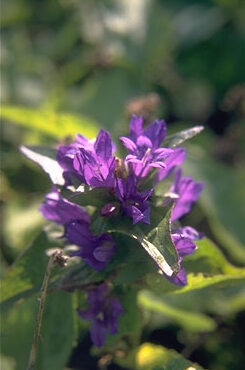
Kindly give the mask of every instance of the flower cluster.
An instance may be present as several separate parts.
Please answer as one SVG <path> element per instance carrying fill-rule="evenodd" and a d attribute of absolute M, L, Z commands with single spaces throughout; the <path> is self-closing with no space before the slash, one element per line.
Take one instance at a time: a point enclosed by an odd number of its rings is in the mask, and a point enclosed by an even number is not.
<path fill-rule="evenodd" d="M 62 169 L 65 182 L 64 187 L 68 188 L 76 183 L 84 186 L 88 189 L 103 188 L 108 190 L 112 198 L 111 202 L 105 201 L 99 212 L 102 217 L 111 217 L 121 214 L 132 219 L 132 226 L 139 223 L 151 224 L 151 209 L 152 195 L 158 184 L 167 178 L 173 180 L 172 184 L 163 196 L 162 208 L 173 203 L 171 237 L 178 256 L 180 269 L 178 273 L 167 278 L 173 283 L 182 286 L 187 284 L 186 273 L 182 266 L 183 257 L 192 253 L 196 248 L 194 241 L 201 238 L 201 234 L 191 227 L 179 227 L 178 220 L 190 211 L 193 204 L 198 198 L 204 185 L 200 182 L 195 182 L 191 177 L 182 177 L 182 170 L 178 167 L 183 163 L 186 153 L 184 148 L 172 148 L 161 146 L 166 136 L 166 123 L 162 120 L 156 120 L 147 127 L 143 127 L 143 118 L 134 115 L 130 120 L 130 136 L 120 138 L 128 153 L 124 160 L 114 156 L 116 148 L 107 131 L 101 130 L 95 140 L 89 140 L 78 134 L 74 143 L 59 147 L 56 160 Z M 80 248 L 72 254 L 82 258 L 84 262 L 97 270 L 103 269 L 113 257 L 116 252 L 116 246 L 115 242 L 110 234 L 92 235 L 90 216 L 85 209 L 69 200 L 64 199 L 57 187 L 53 187 L 51 192 L 46 196 L 45 202 L 41 205 L 40 210 L 45 218 L 64 225 L 64 235 L 68 243 L 74 244 Z M 88 302 L 89 308 L 85 311 L 77 311 L 85 320 L 92 320 L 91 336 L 93 341 L 96 345 L 102 345 L 105 339 L 106 332 L 115 333 L 117 329 L 117 316 L 122 313 L 122 308 L 119 302 L 115 299 L 108 298 L 108 286 L 104 284 L 88 292 Z M 146 186 L 148 178 L 152 179 L 150 186 Z"/>

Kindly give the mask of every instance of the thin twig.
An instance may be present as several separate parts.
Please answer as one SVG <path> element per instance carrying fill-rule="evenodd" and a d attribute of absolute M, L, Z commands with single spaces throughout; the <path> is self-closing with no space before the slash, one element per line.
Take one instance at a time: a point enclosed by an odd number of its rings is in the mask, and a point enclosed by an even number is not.
<path fill-rule="evenodd" d="M 40 300 L 39 309 L 36 321 L 36 325 L 31 349 L 30 354 L 27 370 L 31 370 L 34 369 L 35 361 L 36 361 L 37 351 L 38 340 L 39 340 L 43 314 L 46 298 L 48 285 L 51 272 L 54 265 L 58 263 L 61 266 L 65 266 L 67 257 L 63 256 L 62 257 L 62 252 L 60 250 L 56 250 L 50 258 L 45 273 L 41 289 L 41 293 Z M 63 259 L 63 263 L 61 262 Z"/>

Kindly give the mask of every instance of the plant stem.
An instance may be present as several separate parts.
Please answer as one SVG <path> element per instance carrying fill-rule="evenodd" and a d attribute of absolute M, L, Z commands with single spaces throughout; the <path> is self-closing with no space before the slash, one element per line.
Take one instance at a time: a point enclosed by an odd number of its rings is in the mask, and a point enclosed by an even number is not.
<path fill-rule="evenodd" d="M 52 269 L 61 257 L 61 252 L 60 250 L 56 250 L 50 258 L 45 273 L 41 289 L 41 293 L 40 300 L 39 309 L 36 321 L 36 325 L 31 349 L 29 359 L 27 370 L 31 370 L 34 369 L 37 354 L 37 350 L 38 340 L 39 340 L 42 321 L 43 314 L 46 298 L 48 285 L 50 276 Z"/>

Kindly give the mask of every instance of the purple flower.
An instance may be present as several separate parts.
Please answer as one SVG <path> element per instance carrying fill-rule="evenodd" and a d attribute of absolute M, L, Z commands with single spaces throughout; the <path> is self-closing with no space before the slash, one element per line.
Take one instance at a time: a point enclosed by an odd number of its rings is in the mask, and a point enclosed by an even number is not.
<path fill-rule="evenodd" d="M 133 218 L 133 224 L 136 224 L 138 222 L 142 222 L 146 224 L 150 224 L 150 204 L 148 200 L 154 189 L 150 189 L 142 192 L 137 191 L 136 182 L 135 176 L 131 175 L 125 179 L 117 178 L 116 191 L 116 195 L 120 201 L 122 206 L 123 211 L 129 216 Z"/>
<path fill-rule="evenodd" d="M 107 264 L 115 253 L 116 251 L 116 245 L 112 237 L 108 234 L 104 234 L 97 236 L 92 235 L 89 229 L 89 225 L 82 220 L 73 220 L 66 225 L 65 236 L 69 242 L 76 245 L 82 247 L 77 251 L 72 253 L 71 256 L 77 256 L 81 257 L 84 261 L 86 263 L 92 267 L 97 270 L 102 270 Z"/>
<path fill-rule="evenodd" d="M 104 234 L 97 236 L 93 236 L 89 230 L 90 216 L 83 208 L 62 198 L 54 186 L 51 193 L 47 194 L 45 202 L 41 204 L 40 209 L 41 212 L 45 218 L 64 225 L 65 227 L 65 236 L 69 243 L 75 244 L 81 248 L 77 251 L 72 253 L 71 256 L 79 256 L 89 265 L 97 270 L 101 270 L 105 267 L 116 251 L 116 246 L 112 237 L 108 234 Z"/>
<path fill-rule="evenodd" d="M 65 224 L 73 220 L 80 220 L 87 224 L 90 222 L 90 217 L 88 213 L 81 207 L 62 198 L 56 187 L 53 187 L 51 192 L 46 195 L 46 200 L 41 205 L 39 209 L 43 216 L 47 219 L 61 224 Z"/>
<path fill-rule="evenodd" d="M 120 303 L 117 299 L 111 298 L 109 296 L 109 287 L 105 284 L 101 285 L 88 291 L 87 302 L 89 307 L 85 310 L 77 309 L 78 314 L 85 320 L 91 321 L 92 323 L 90 330 L 91 338 L 93 342 L 97 347 L 101 347 L 105 343 L 107 333 L 114 334 L 118 333 L 118 316 L 123 313 L 123 309 Z"/>
<path fill-rule="evenodd" d="M 143 118 L 133 115 L 130 122 L 130 138 L 124 137 L 120 138 L 124 145 L 129 151 L 130 154 L 126 157 L 125 162 L 130 163 L 133 170 L 138 179 L 143 178 L 147 175 L 149 171 L 152 167 L 159 168 L 165 168 L 166 166 L 163 161 L 169 154 L 173 152 L 173 149 L 165 148 L 158 148 L 166 135 L 166 123 L 162 120 L 157 120 L 152 123 L 144 130 L 143 127 Z"/>
<path fill-rule="evenodd" d="M 168 201 L 173 197 L 175 201 L 175 205 L 173 211 L 171 221 L 173 222 L 177 220 L 185 214 L 190 211 L 193 204 L 199 197 L 201 193 L 204 186 L 202 182 L 196 182 L 190 177 L 181 177 L 182 171 L 181 169 L 178 169 L 175 174 L 174 179 L 174 183 L 170 189 Z"/>
<path fill-rule="evenodd" d="M 165 163 L 166 167 L 165 168 L 161 168 L 157 173 L 155 179 L 155 184 L 156 184 L 161 181 L 167 177 L 168 177 L 175 167 L 182 164 L 185 158 L 186 154 L 186 150 L 183 148 L 176 148 L 166 159 L 164 163 Z"/>
<path fill-rule="evenodd" d="M 116 164 L 115 159 L 113 156 L 113 152 L 114 148 L 111 139 L 110 134 L 106 131 L 100 130 L 96 140 L 92 146 L 90 142 L 89 145 L 79 148 L 74 157 L 73 164 L 75 170 L 79 175 L 83 177 L 86 184 L 95 187 L 114 187 L 115 183 L 115 175 L 114 173 Z"/>
<path fill-rule="evenodd" d="M 83 174 L 77 172 L 74 168 L 73 163 L 75 155 L 80 148 L 86 148 L 92 150 L 94 144 L 94 140 L 89 140 L 83 136 L 77 133 L 76 137 L 76 141 L 68 145 L 64 145 L 59 147 L 57 154 L 57 160 L 59 164 L 62 168 L 64 170 L 63 175 L 66 181 L 66 185 L 70 185 L 71 181 L 70 182 L 71 176 L 73 176 L 77 178 L 82 182 L 84 182 L 84 179 Z"/>
<path fill-rule="evenodd" d="M 168 278 L 171 282 L 175 284 L 180 286 L 184 286 L 187 285 L 187 280 L 186 273 L 183 267 L 182 268 L 182 263 L 183 257 L 191 254 L 195 251 L 197 247 L 195 243 L 192 241 L 202 239 L 203 235 L 199 233 L 193 228 L 189 226 L 186 227 L 178 228 L 172 231 L 171 236 L 174 244 L 176 248 L 177 253 L 179 257 L 179 263 L 181 267 L 181 268 L 178 274 L 174 276 Z"/>

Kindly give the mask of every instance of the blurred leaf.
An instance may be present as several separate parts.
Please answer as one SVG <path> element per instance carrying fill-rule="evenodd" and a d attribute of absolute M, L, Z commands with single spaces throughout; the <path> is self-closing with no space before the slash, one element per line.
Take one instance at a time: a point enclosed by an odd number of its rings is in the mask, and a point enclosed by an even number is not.
<path fill-rule="evenodd" d="M 181 131 L 175 134 L 167 136 L 165 140 L 164 141 L 164 145 L 167 146 L 171 147 L 175 147 L 181 144 L 187 140 L 188 140 L 202 132 L 204 128 L 203 126 L 195 126 L 195 127 Z"/>
<path fill-rule="evenodd" d="M 44 251 L 48 248 L 54 247 L 54 245 L 50 243 L 46 236 L 44 232 L 41 233 L 32 243 L 28 248 L 16 261 L 9 269 L 6 274 L 2 282 L 2 289 L 1 300 L 3 303 L 3 305 L 11 304 L 11 302 L 24 296 L 32 291 L 38 291 L 42 282 L 44 275 L 45 270 L 48 262 L 48 258 Z"/>
<path fill-rule="evenodd" d="M 1 118 L 12 122 L 16 124 L 22 125 L 30 128 L 35 129 L 55 137 L 61 137 L 74 135 L 80 133 L 89 138 L 93 138 L 97 135 L 98 129 L 95 121 L 89 118 L 81 116 L 63 113 L 59 113 L 47 110 L 41 109 L 33 109 L 21 107 L 13 106 L 4 106 L 1 110 Z"/>
<path fill-rule="evenodd" d="M 117 347 L 120 338 L 127 338 L 131 337 L 131 345 L 133 342 L 138 345 L 140 337 L 142 325 L 142 321 L 141 314 L 138 307 L 137 302 L 137 289 L 130 287 L 125 287 L 121 293 L 120 298 L 119 298 L 123 308 L 124 312 L 122 315 L 120 315 L 118 320 L 119 324 L 118 329 L 118 333 L 114 335 L 108 335 L 107 340 L 105 346 L 113 347 Z"/>
<path fill-rule="evenodd" d="M 171 307 L 189 312 L 199 313 L 204 312 L 214 313 L 220 315 L 230 315 L 245 308 L 244 294 L 245 268 L 238 268 L 230 264 L 214 244 L 207 239 L 204 239 L 197 242 L 198 248 L 194 254 L 184 259 L 184 266 L 188 272 L 188 285 L 182 288 L 172 285 L 172 289 L 161 280 L 161 277 L 151 274 L 148 275 L 145 280 L 149 289 L 156 294 L 158 298 Z"/>
<path fill-rule="evenodd" d="M 230 264 L 216 246 L 209 239 L 205 238 L 196 242 L 198 248 L 194 254 L 184 258 L 184 266 L 187 272 L 188 283 L 187 286 L 181 288 L 163 280 L 161 275 L 157 274 L 148 274 L 146 277 L 147 286 L 156 293 L 161 294 L 168 292 L 172 294 L 178 293 L 179 294 L 195 290 L 201 289 L 221 283 L 222 283 L 222 286 L 232 285 L 235 281 L 239 282 L 245 280 L 245 269 L 236 267 Z"/>
<path fill-rule="evenodd" d="M 41 336 L 40 345 L 38 348 L 37 370 L 59 370 L 64 368 L 69 358 L 76 332 L 74 328 L 74 316 L 75 310 L 72 303 L 72 295 L 64 292 L 55 292 L 47 296 L 48 298 L 45 304 L 43 320 L 41 331 Z"/>
<path fill-rule="evenodd" d="M 175 351 L 166 348 L 162 346 L 145 342 L 126 358 L 121 359 L 117 358 L 117 363 L 130 369 L 143 370 L 192 370 L 202 370 L 201 366 L 191 362 Z"/>
<path fill-rule="evenodd" d="M 228 275 L 237 275 L 245 273 L 245 268 L 239 268 L 234 266 L 229 262 L 227 260 L 223 254 L 220 250 L 212 241 L 207 238 L 204 238 L 196 242 L 198 247 L 196 251 L 192 255 L 188 256 L 184 259 L 184 264 L 188 271 L 191 271 L 195 273 L 200 272 L 200 271 L 210 276 L 215 275 L 223 274 Z"/>
<path fill-rule="evenodd" d="M 43 320 L 41 331 L 41 337 L 38 344 L 37 361 L 35 369 L 40 370 L 44 369 L 51 370 L 59 370 L 65 366 L 68 360 L 74 339 L 74 329 L 72 299 L 71 295 L 64 292 L 55 292 L 48 296 L 45 304 Z M 32 342 L 37 312 L 39 304 L 37 300 L 32 298 L 11 306 L 9 310 L 3 311 L 4 317 L 2 328 L 2 345 L 1 347 L 3 354 L 13 358 L 18 366 L 13 369 L 23 370 L 27 368 L 29 354 Z"/>
<path fill-rule="evenodd" d="M 12 359 L 16 363 L 12 370 L 25 370 L 27 367 L 29 354 L 31 346 L 35 324 L 35 316 L 37 312 L 38 303 L 37 300 L 28 299 L 19 304 L 9 306 L 9 310 L 1 310 L 2 320 L 2 324 L 1 333 L 2 331 L 1 350 L 2 354 Z"/>
<path fill-rule="evenodd" d="M 25 246 L 29 244 L 29 241 L 33 239 L 35 235 L 40 232 L 40 228 L 44 221 L 38 209 L 40 202 L 30 202 L 25 206 L 21 203 L 13 202 L 5 204 L 5 211 L 3 234 L 7 243 L 11 246 L 11 251 L 13 248 L 13 252 L 22 251 Z M 18 225 L 18 227 L 15 226 Z"/>
<path fill-rule="evenodd" d="M 54 184 L 60 185 L 64 185 L 65 181 L 63 177 L 63 170 L 58 163 L 56 159 L 56 157 L 57 151 L 54 149 L 46 147 L 38 146 L 21 146 L 20 149 L 23 154 L 29 159 L 38 164 L 49 176 L 51 180 Z"/>
<path fill-rule="evenodd" d="M 130 73 L 129 68 L 111 67 L 113 68 L 100 70 L 83 84 L 82 89 L 78 90 L 75 97 L 72 96 L 72 104 L 74 104 L 74 99 L 79 99 L 79 106 L 82 112 L 95 119 L 101 126 L 106 128 L 117 135 L 120 128 L 120 126 L 114 124 L 124 115 L 125 107 L 130 98 L 132 98 L 140 92 L 138 85 L 139 83 L 135 77 L 134 73 Z"/>
<path fill-rule="evenodd" d="M 3 1 L 2 5 L 1 26 L 2 28 L 8 27 L 11 25 L 15 25 L 20 22 L 26 21 L 30 17 L 32 13 L 32 9 L 26 3 L 22 1 L 20 2 L 12 0 L 8 0 L 10 1 Z"/>
<path fill-rule="evenodd" d="M 216 322 L 207 316 L 200 313 L 187 311 L 179 309 L 164 302 L 164 298 L 160 297 L 152 292 L 143 290 L 139 294 L 139 302 L 143 307 L 147 309 L 164 315 L 165 316 L 170 318 L 184 329 L 193 332 L 207 332 L 212 331 L 216 328 Z"/>
<path fill-rule="evenodd" d="M 235 262 L 245 264 L 245 230 L 244 226 L 245 214 L 245 194 L 243 185 L 245 177 L 243 172 L 237 173 L 234 169 L 214 160 L 203 148 L 190 146 L 188 158 L 184 165 L 185 171 L 197 179 L 204 181 L 205 185 L 203 193 L 200 199 L 200 203 L 208 219 L 209 225 L 218 241 L 226 250 L 228 254 Z"/>

